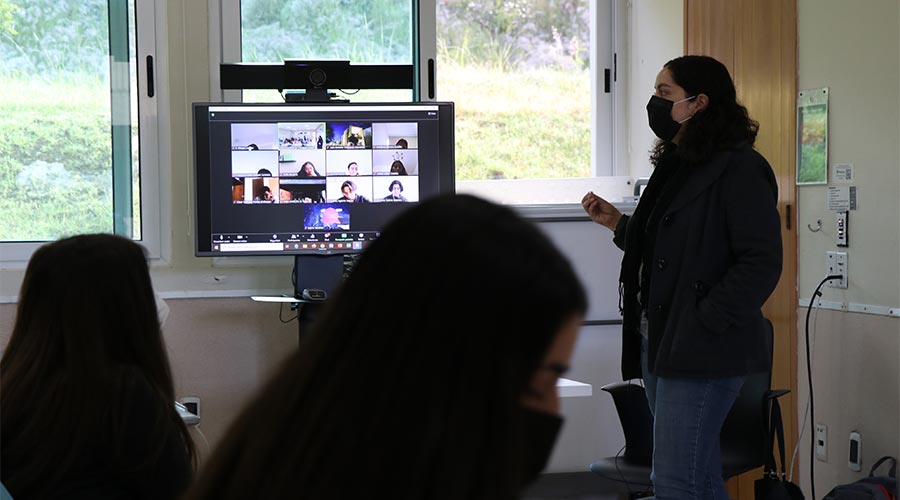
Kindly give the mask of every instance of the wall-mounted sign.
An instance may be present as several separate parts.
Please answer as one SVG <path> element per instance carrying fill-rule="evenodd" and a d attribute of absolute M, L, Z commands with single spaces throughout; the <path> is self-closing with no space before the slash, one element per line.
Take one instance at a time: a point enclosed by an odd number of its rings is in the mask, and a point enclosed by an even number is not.
<path fill-rule="evenodd" d="M 853 164 L 834 164 L 833 169 L 832 182 L 838 183 L 836 182 L 847 183 L 855 181 L 854 174 L 854 168 Z"/>
<path fill-rule="evenodd" d="M 845 186 L 841 187 L 835 186 L 829 186 L 827 196 L 827 206 L 829 210 L 837 212 L 844 212 L 857 209 L 857 193 L 856 186 Z"/>
<path fill-rule="evenodd" d="M 799 91 L 798 100 L 798 144 L 797 185 L 822 184 L 827 183 L 828 149 L 827 145 L 828 133 L 828 87 L 823 88 Z"/>

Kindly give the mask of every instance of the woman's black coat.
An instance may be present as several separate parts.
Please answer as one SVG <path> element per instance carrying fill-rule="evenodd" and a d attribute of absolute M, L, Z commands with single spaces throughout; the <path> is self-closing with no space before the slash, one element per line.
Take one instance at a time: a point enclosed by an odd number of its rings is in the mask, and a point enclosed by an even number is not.
<path fill-rule="evenodd" d="M 768 332 L 772 324 L 762 315 L 761 308 L 779 281 L 782 264 L 782 249 L 780 219 L 777 209 L 778 189 L 773 171 L 767 161 L 750 146 L 719 152 L 707 163 L 682 167 L 695 169 L 660 219 L 653 251 L 648 310 L 650 371 L 656 375 L 668 377 L 728 377 L 771 369 L 771 359 Z M 625 290 L 623 297 L 623 322 L 622 374 L 625 379 L 640 378 L 640 306 L 637 300 L 637 290 Z M 629 219 L 624 215 L 615 230 L 615 244 L 624 250 Z"/>

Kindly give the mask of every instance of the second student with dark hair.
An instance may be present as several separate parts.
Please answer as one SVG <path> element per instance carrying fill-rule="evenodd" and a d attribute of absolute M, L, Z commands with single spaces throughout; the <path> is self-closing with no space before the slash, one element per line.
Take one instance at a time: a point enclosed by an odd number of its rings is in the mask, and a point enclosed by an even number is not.
<path fill-rule="evenodd" d="M 567 369 L 587 303 L 585 293 L 569 262 L 538 229 L 505 207 L 464 195 L 433 198 L 402 213 L 369 248 L 299 349 L 237 419 L 214 454 L 188 499 L 302 498 L 308 500 L 370 498 L 402 500 L 512 500 L 543 470 L 562 422 L 556 385 L 559 376 Z"/>

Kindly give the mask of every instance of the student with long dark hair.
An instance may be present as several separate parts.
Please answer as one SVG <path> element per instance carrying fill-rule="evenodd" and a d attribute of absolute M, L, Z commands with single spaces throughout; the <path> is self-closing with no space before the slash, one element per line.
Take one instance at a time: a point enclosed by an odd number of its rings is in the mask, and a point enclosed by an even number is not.
<path fill-rule="evenodd" d="M 187 429 L 174 408 L 174 390 L 145 255 L 141 246 L 123 237 L 105 234 L 75 236 L 42 246 L 33 254 L 24 276 L 12 335 L 0 361 L 0 460 L 2 464 L 2 481 L 14 498 L 175 499 L 190 483 L 194 447 Z"/>
<path fill-rule="evenodd" d="M 753 147 L 759 127 L 736 98 L 736 89 L 725 65 L 708 56 L 683 56 L 667 62 L 656 78 L 655 90 L 647 106 L 650 127 L 659 139 L 650 155 L 654 170 L 632 216 L 623 215 L 612 204 L 590 192 L 581 201 L 592 220 L 614 231 L 614 243 L 625 251 L 620 274 L 623 314 L 622 370 L 624 379 L 643 378 L 654 419 L 653 481 L 656 499 L 727 499 L 722 473 L 719 437 L 723 423 L 748 374 L 771 369 L 767 343 L 771 325 L 760 310 L 779 280 L 782 263 L 780 219 L 776 206 L 778 189 L 772 167 Z"/>
<path fill-rule="evenodd" d="M 436 197 L 402 213 L 366 251 L 298 350 L 235 421 L 187 499 L 302 498 L 306 500 L 376 498 L 415 500 L 513 499 L 543 469 L 561 424 L 556 381 L 567 368 L 586 305 L 585 293 L 569 262 L 539 230 L 507 208 L 468 195 Z"/>
<path fill-rule="evenodd" d="M 297 174 L 298 177 L 308 178 L 315 177 L 322 177 L 312 162 L 306 160 L 301 166 Z"/>

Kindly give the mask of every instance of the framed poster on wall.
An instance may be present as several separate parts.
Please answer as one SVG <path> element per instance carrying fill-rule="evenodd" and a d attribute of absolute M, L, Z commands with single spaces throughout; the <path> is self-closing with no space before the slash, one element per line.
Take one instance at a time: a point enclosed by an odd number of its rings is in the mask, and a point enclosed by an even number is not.
<path fill-rule="evenodd" d="M 828 176 L 828 87 L 799 91 L 798 100 L 798 140 L 797 185 L 803 185 L 827 184 Z"/>

